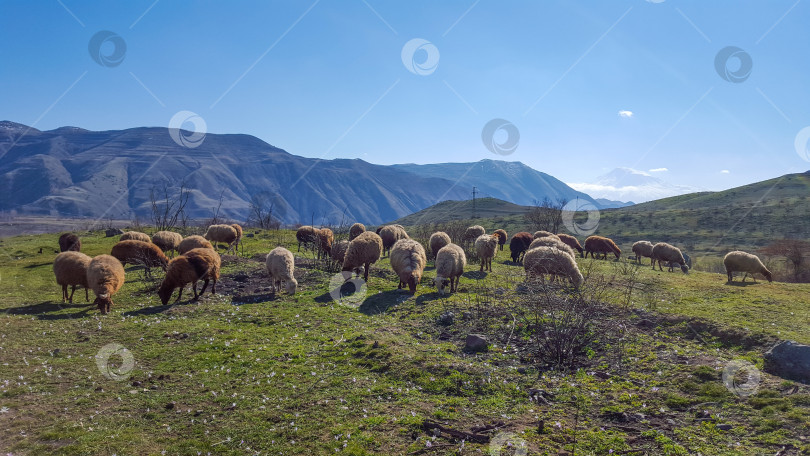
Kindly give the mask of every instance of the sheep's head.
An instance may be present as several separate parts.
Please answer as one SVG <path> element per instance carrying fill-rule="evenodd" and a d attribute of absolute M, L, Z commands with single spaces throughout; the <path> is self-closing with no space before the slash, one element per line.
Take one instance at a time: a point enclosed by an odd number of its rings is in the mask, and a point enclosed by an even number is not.
<path fill-rule="evenodd" d="M 765 269 L 764 268 L 763 274 L 769 282 L 771 282 L 773 281 L 772 277 L 772 273 L 769 270 Z"/>
<path fill-rule="evenodd" d="M 292 278 L 290 280 L 286 281 L 285 285 L 285 289 L 287 293 L 291 295 L 295 294 L 297 287 L 297 283 L 296 279 Z"/>
<path fill-rule="evenodd" d="M 415 294 L 418 282 L 418 278 L 414 275 L 412 275 L 408 278 L 407 283 L 408 287 L 411 294 Z"/>
<path fill-rule="evenodd" d="M 163 305 L 167 304 L 171 295 L 173 291 L 173 288 L 167 285 L 165 280 L 161 285 L 158 291 L 159 296 Z"/>
<path fill-rule="evenodd" d="M 680 267 L 683 273 L 686 274 L 689 272 L 689 267 L 687 265 L 683 264 Z"/>
<path fill-rule="evenodd" d="M 98 308 L 101 313 L 104 314 L 108 313 L 108 310 L 111 306 L 112 302 L 110 294 L 103 293 L 97 296 L 94 303 Z"/>
<path fill-rule="evenodd" d="M 445 295 L 445 289 L 449 284 L 450 282 L 448 278 L 440 277 L 442 276 L 437 276 L 434 280 L 434 284 L 441 295 Z"/>

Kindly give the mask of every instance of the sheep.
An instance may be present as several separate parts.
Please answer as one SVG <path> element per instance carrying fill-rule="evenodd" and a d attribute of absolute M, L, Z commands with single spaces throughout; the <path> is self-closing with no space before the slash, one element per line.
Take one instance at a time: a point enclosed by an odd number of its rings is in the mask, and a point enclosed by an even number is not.
<path fill-rule="evenodd" d="M 480 271 L 482 272 L 486 269 L 490 272 L 492 272 L 491 260 L 497 255 L 498 235 L 488 235 L 484 234 L 475 239 L 475 246 L 477 254 L 481 261 L 481 266 Z"/>
<path fill-rule="evenodd" d="M 579 288 L 584 283 L 584 278 L 579 270 L 574 257 L 567 253 L 554 247 L 541 246 L 529 250 L 525 255 L 524 262 L 524 266 L 527 280 L 531 280 L 533 277 L 538 276 L 542 279 L 545 274 L 549 274 L 553 276 L 566 276 L 575 288 Z"/>
<path fill-rule="evenodd" d="M 366 230 L 365 226 L 361 223 L 357 222 L 359 223 L 355 223 L 350 227 L 349 234 L 349 241 L 353 240 L 355 238 L 360 234 L 366 231 Z"/>
<path fill-rule="evenodd" d="M 176 250 L 184 238 L 179 233 L 168 231 L 158 231 L 151 238 L 152 243 L 159 247 L 164 253 L 168 253 Z"/>
<path fill-rule="evenodd" d="M 59 238 L 58 243 L 60 248 L 60 252 L 72 251 L 81 252 L 81 241 L 79 237 L 75 234 L 71 233 L 63 233 Z"/>
<path fill-rule="evenodd" d="M 448 284 L 450 285 L 450 292 L 456 292 L 458 289 L 459 282 L 466 265 L 466 256 L 463 249 L 456 244 L 450 243 L 443 247 L 437 252 L 435 261 L 436 269 L 436 277 L 433 282 L 441 295 L 445 295 L 445 289 Z"/>
<path fill-rule="evenodd" d="M 498 242 L 499 246 L 499 250 L 503 251 L 504 247 L 505 244 L 508 236 L 506 231 L 502 229 L 496 229 L 493 234 L 497 234 L 499 237 Z"/>
<path fill-rule="evenodd" d="M 533 235 L 533 238 L 536 239 L 543 237 L 558 237 L 555 234 L 548 231 L 542 230 L 538 230 L 540 231 L 536 231 Z"/>
<path fill-rule="evenodd" d="M 225 253 L 227 253 L 233 248 L 235 252 L 236 243 L 238 240 L 238 232 L 233 226 L 220 224 L 221 225 L 213 225 L 209 226 L 204 237 L 207 240 L 212 241 L 215 245 L 220 242 L 228 244 Z"/>
<path fill-rule="evenodd" d="M 687 274 L 689 269 L 681 252 L 678 248 L 663 242 L 653 245 L 652 256 L 653 263 L 652 268 L 655 269 L 655 263 L 657 260 L 660 271 L 663 271 L 662 264 L 663 262 L 669 263 L 669 272 L 672 272 L 673 268 L 672 264 L 676 264 L 680 265 L 682 272 Z"/>
<path fill-rule="evenodd" d="M 183 254 L 178 256 L 171 260 L 165 277 L 159 288 L 158 293 L 163 305 L 167 304 L 175 288 L 179 288 L 178 296 L 175 303 L 180 301 L 185 284 L 191 283 L 194 294 L 194 301 L 198 300 L 203 294 L 208 285 L 209 281 L 213 280 L 211 294 L 216 294 L 216 283 L 219 278 L 221 265 L 221 257 L 215 250 L 205 247 L 192 249 Z M 200 278 L 204 280 L 203 286 L 198 295 L 196 288 L 197 282 Z"/>
<path fill-rule="evenodd" d="M 243 235 L 243 231 L 242 227 L 238 224 L 234 223 L 235 224 L 231 224 L 231 225 L 237 233 L 237 237 L 235 242 L 234 243 L 235 248 L 234 251 L 236 253 L 238 249 L 241 244 L 241 240 Z M 242 251 L 244 250 L 242 246 Z"/>
<path fill-rule="evenodd" d="M 367 283 L 370 265 L 380 259 L 383 248 L 383 242 L 380 236 L 370 231 L 366 231 L 350 242 L 347 249 L 342 267 L 342 271 L 353 271 L 359 274 L 358 270 L 363 270 L 364 279 Z"/>
<path fill-rule="evenodd" d="M 114 245 L 111 251 L 111 255 L 121 262 L 122 265 L 130 264 L 137 265 L 143 265 L 147 276 L 150 276 L 150 267 L 160 267 L 166 272 L 169 260 L 157 245 L 137 240 L 126 240 L 120 241 Z"/>
<path fill-rule="evenodd" d="M 271 280 L 271 286 L 273 289 L 274 293 L 281 290 L 281 283 L 284 282 L 286 292 L 290 295 L 294 295 L 297 287 L 297 281 L 294 277 L 294 256 L 289 250 L 283 247 L 276 247 L 267 254 L 266 261 L 266 268 Z"/>
<path fill-rule="evenodd" d="M 744 272 L 743 281 L 744 283 L 748 274 L 751 274 L 755 282 L 757 282 L 753 274 L 760 273 L 770 282 L 773 280 L 772 273 L 768 270 L 757 256 L 743 251 L 732 251 L 725 255 L 723 262 L 728 276 L 728 283 L 733 282 L 733 272 Z"/>
<path fill-rule="evenodd" d="M 510 241 L 510 248 L 512 261 L 515 263 L 520 263 L 522 257 L 528 249 L 533 240 L 532 234 L 527 232 L 519 232 L 514 235 Z"/>
<path fill-rule="evenodd" d="M 568 254 L 573 258 L 577 257 L 573 249 L 556 237 L 541 237 L 533 240 L 528 249 L 529 250 L 541 246 L 554 247 Z"/>
<path fill-rule="evenodd" d="M 576 237 L 566 234 L 562 233 L 558 233 L 557 236 L 560 240 L 571 248 L 574 249 L 579 253 L 581 257 L 584 256 L 584 250 L 579 242 Z"/>
<path fill-rule="evenodd" d="M 121 287 L 125 281 L 125 273 L 124 268 L 118 259 L 110 255 L 101 254 L 95 257 L 88 263 L 87 272 L 87 279 L 88 287 L 93 290 L 96 296 L 94 303 L 103 314 L 109 313 L 113 304 L 112 297 Z"/>
<path fill-rule="evenodd" d="M 607 253 L 613 253 L 616 257 L 617 261 L 620 257 L 621 251 L 617 245 L 610 239 L 605 237 L 593 235 L 588 237 L 585 241 L 585 259 L 590 254 L 592 258 L 597 258 L 595 254 L 604 254 L 604 259 L 607 259 Z"/>
<path fill-rule="evenodd" d="M 345 254 L 347 250 L 350 241 L 344 239 L 333 244 L 330 252 L 330 256 L 332 260 L 338 263 L 342 264 L 345 258 Z"/>
<path fill-rule="evenodd" d="M 56 256 L 53 265 L 53 269 L 57 284 L 61 285 L 62 289 L 62 303 L 67 302 L 72 303 L 73 295 L 77 286 L 79 285 L 85 288 L 86 296 L 86 300 L 89 301 L 88 285 L 87 278 L 87 268 L 91 260 L 91 258 L 83 253 L 76 251 L 64 251 Z M 71 292 L 68 298 L 67 287 L 72 286 Z"/>
<path fill-rule="evenodd" d="M 299 227 L 296 233 L 296 238 L 298 242 L 298 251 L 299 253 L 302 243 L 306 249 L 309 244 L 313 244 L 314 245 L 318 238 L 317 233 L 317 229 L 311 226 L 305 225 L 300 227 Z"/>
<path fill-rule="evenodd" d="M 641 258 L 644 257 L 651 258 L 651 264 L 655 262 L 652 260 L 653 244 L 648 241 L 644 240 L 642 241 L 638 241 L 633 244 L 632 250 L 635 255 L 638 262 L 641 263 Z"/>
<path fill-rule="evenodd" d="M 482 226 L 478 225 L 474 225 L 467 228 L 462 238 L 463 242 L 473 242 L 477 240 L 479 236 L 486 234 L 486 230 Z"/>
<path fill-rule="evenodd" d="M 318 250 L 318 259 L 320 259 L 322 255 L 325 257 L 329 255 L 332 245 L 334 239 L 334 235 L 332 230 L 328 228 L 315 229 L 316 237 L 317 235 L 319 249 Z"/>
<path fill-rule="evenodd" d="M 392 268 L 399 278 L 398 290 L 407 285 L 411 294 L 415 294 L 417 286 L 421 280 L 422 275 L 427 261 L 425 251 L 423 247 L 419 242 L 409 239 L 400 239 L 391 248 L 389 257 L 390 263 Z"/>
<path fill-rule="evenodd" d="M 127 231 L 120 236 L 119 241 L 132 240 L 137 240 L 149 243 L 151 243 L 151 238 L 145 233 L 133 231 Z"/>
<path fill-rule="evenodd" d="M 449 235 L 443 231 L 439 231 L 434 233 L 430 236 L 428 244 L 429 244 L 430 250 L 434 257 L 436 257 L 440 249 L 447 245 L 451 244 L 451 239 Z"/>
<path fill-rule="evenodd" d="M 408 239 L 409 236 L 401 225 L 388 225 L 381 228 L 379 235 L 383 243 L 383 253 L 384 255 L 387 251 L 390 256 L 390 249 L 399 239 Z"/>
<path fill-rule="evenodd" d="M 180 243 L 177 248 L 177 253 L 182 255 L 193 249 L 200 248 L 206 248 L 214 250 L 213 245 L 203 237 L 198 235 L 192 235 L 183 239 Z"/>

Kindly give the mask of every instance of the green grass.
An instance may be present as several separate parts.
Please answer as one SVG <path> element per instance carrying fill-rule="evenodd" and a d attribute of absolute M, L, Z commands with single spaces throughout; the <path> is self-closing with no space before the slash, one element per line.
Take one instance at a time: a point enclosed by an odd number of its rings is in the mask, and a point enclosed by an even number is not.
<path fill-rule="evenodd" d="M 745 400 L 727 392 L 719 376 L 728 360 L 745 357 L 761 367 L 762 345 L 745 345 L 742 341 L 784 337 L 810 343 L 808 285 L 761 282 L 745 286 L 727 285 L 722 274 L 661 272 L 608 261 L 578 260 L 590 283 L 608 283 L 604 296 L 612 305 L 611 316 L 625 329 L 600 335 L 577 370 L 567 373 L 537 370 L 525 324 L 515 317 L 525 296 L 515 291 L 523 279 L 522 268 L 507 263 L 508 247 L 493 263 L 494 273 L 483 277 L 471 263 L 457 294 L 441 299 L 429 285 L 434 275 L 430 264 L 415 297 L 398 290 L 386 257 L 374 266 L 365 298 L 358 306 L 342 305 L 331 299 L 329 283 L 335 272 L 316 265 L 310 252 L 297 254 L 298 294 L 275 296 L 266 291 L 261 256 L 279 243 L 296 252 L 293 232 L 262 232 L 246 240 L 244 257 L 225 257 L 217 296 L 207 294 L 200 301 L 162 307 L 154 291 L 158 282 L 145 280 L 136 268 L 128 268 L 126 284 L 115 297 L 111 314 L 102 317 L 78 290 L 71 305 L 63 304 L 51 268 L 57 235 L 18 236 L 0 242 L 0 427 L 0 449 L 15 454 L 356 454 L 407 454 L 433 446 L 420 454 L 480 454 L 488 445 L 434 439 L 420 427 L 427 417 L 464 432 L 477 425 L 500 423 L 498 430 L 526 442 L 533 454 L 557 454 L 562 450 L 590 455 L 639 449 L 640 454 L 773 454 L 787 442 L 801 449 L 810 426 L 810 390 L 802 385 L 798 394 L 784 395 L 790 385 L 763 373 L 758 393 Z M 119 381 L 105 377 L 95 361 L 100 349 L 111 343 L 123 345 L 131 353 L 135 366 Z M 116 240 L 99 233 L 82 233 L 83 250 L 90 255 L 108 253 Z M 467 333 L 484 333 L 491 338 L 490 350 L 486 354 L 466 355 L 461 349 Z M 530 401 L 530 388 L 554 393 L 548 404 Z M 447 328 L 436 323 L 438 315 L 452 310 L 457 321 Z M 660 324 L 645 331 L 635 324 L 642 318 L 655 318 Z M 115 373 L 124 360 L 114 355 L 107 367 Z M 627 297 L 623 290 L 629 283 L 643 289 Z M 714 423 L 731 423 L 732 431 L 719 431 Z M 696 421 L 696 414 L 705 410 L 712 420 Z"/>

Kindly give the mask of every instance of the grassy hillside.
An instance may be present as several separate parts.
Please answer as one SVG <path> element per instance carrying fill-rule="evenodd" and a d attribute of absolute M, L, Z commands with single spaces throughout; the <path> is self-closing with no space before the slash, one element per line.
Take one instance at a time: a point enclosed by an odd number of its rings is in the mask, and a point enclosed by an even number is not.
<path fill-rule="evenodd" d="M 410 226 L 425 224 L 441 223 L 453 220 L 463 220 L 476 218 L 485 219 L 526 214 L 530 207 L 518 205 L 494 198 L 480 198 L 476 200 L 474 209 L 472 200 L 466 201 L 444 201 L 423 210 L 399 219 L 395 223 Z"/>
<path fill-rule="evenodd" d="M 734 359 L 747 359 L 762 368 L 762 352 L 775 339 L 788 338 L 810 343 L 808 296 L 810 285 L 771 283 L 726 285 L 722 275 L 697 272 L 688 275 L 656 271 L 627 263 L 577 259 L 587 281 L 580 293 L 525 288 L 521 267 L 508 263 L 508 251 L 499 252 L 490 274 L 479 273 L 477 264 L 468 265 L 458 293 L 441 298 L 430 285 L 435 274 L 430 264 L 415 297 L 398 290 L 386 257 L 373 266 L 366 292 L 358 300 L 333 300 L 335 269 L 314 260 L 311 252 L 295 253 L 299 291 L 294 296 L 272 294 L 263 269 L 263 254 L 279 243 L 295 250 L 294 232 L 261 232 L 246 240 L 244 256 L 223 256 L 223 276 L 214 295 L 207 294 L 199 301 L 162 306 L 154 290 L 162 274 L 149 281 L 133 266 L 110 314 L 102 317 L 77 290 L 75 304 L 62 304 L 50 269 L 57 235 L 21 236 L 0 241 L 0 411 L 0 449 L 13 454 L 142 454 L 146 455 L 249 454 L 496 454 L 505 441 L 539 454 L 773 454 L 785 446 L 810 452 L 801 436 L 810 431 L 810 388 L 763 374 L 755 394 L 740 397 L 724 386 L 719 373 Z M 544 304 L 550 298 L 587 303 L 591 339 L 570 371 L 551 371 L 538 350 L 558 309 Z M 108 252 L 115 241 L 96 232 L 83 234 L 83 250 L 91 255 Z M 469 333 L 488 336 L 489 351 L 471 355 L 461 350 Z M 449 439 L 447 429 L 485 437 L 487 441 Z M 109 343 L 125 356 L 103 357 Z M 440 325 L 440 315 L 453 311 L 452 323 Z M 446 430 L 435 435 L 435 422 Z"/>

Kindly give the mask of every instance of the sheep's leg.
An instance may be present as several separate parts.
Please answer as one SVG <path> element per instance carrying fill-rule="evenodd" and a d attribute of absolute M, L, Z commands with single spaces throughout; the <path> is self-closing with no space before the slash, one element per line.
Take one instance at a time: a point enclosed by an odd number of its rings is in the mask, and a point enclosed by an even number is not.
<path fill-rule="evenodd" d="M 175 302 L 176 303 L 180 302 L 182 294 L 184 287 L 185 286 L 181 286 L 179 289 L 178 296 Z"/>
<path fill-rule="evenodd" d="M 209 283 L 209 279 L 205 277 L 203 286 L 199 294 L 201 296 L 203 295 Z"/>
<path fill-rule="evenodd" d="M 745 272 L 742 282 L 745 282 L 745 280 L 747 277 L 748 273 L 746 272 Z"/>
<path fill-rule="evenodd" d="M 62 302 L 65 303 L 67 299 L 67 289 L 68 285 L 67 284 L 63 284 L 62 287 Z"/>
<path fill-rule="evenodd" d="M 365 263 L 364 274 L 364 281 L 368 282 L 368 276 L 370 268 L 370 263 Z"/>
<path fill-rule="evenodd" d="M 72 299 L 76 289 L 76 285 L 72 285 L 72 287 L 71 292 L 69 297 L 68 302 L 72 304 Z"/>
<path fill-rule="evenodd" d="M 197 282 L 196 279 L 193 283 L 192 281 L 192 288 L 194 295 L 193 300 L 195 300 L 195 302 L 198 298 L 198 295 L 196 287 L 197 286 Z"/>
<path fill-rule="evenodd" d="M 89 295 L 88 288 L 85 288 L 86 298 L 86 302 L 89 302 Z"/>
<path fill-rule="evenodd" d="M 728 271 L 727 270 L 728 282 L 731 283 L 733 279 L 733 277 L 732 272 Z"/>
<path fill-rule="evenodd" d="M 211 294 L 216 294 L 216 282 L 217 282 L 216 278 L 212 278 L 212 287 Z"/>

